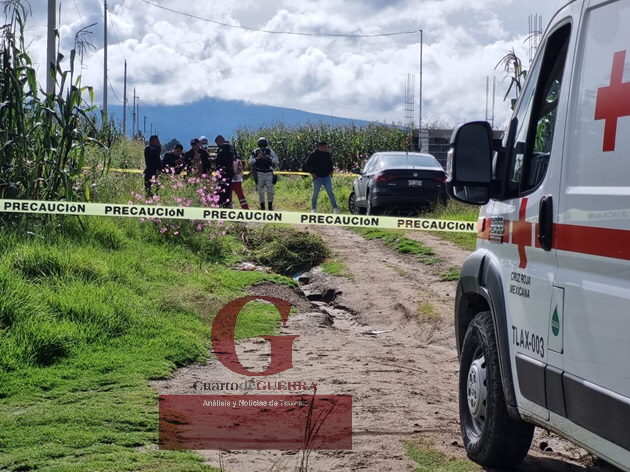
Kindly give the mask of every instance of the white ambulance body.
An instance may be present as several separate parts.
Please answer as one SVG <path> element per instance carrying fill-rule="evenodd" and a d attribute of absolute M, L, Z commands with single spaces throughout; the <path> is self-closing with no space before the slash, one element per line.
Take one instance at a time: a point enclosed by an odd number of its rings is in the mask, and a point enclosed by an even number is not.
<path fill-rule="evenodd" d="M 509 466 L 521 463 L 529 448 L 535 424 L 559 434 L 622 469 L 630 472 L 630 52 L 630 0 L 578 0 L 564 2 L 549 24 L 502 142 L 493 141 L 489 125 L 483 121 L 465 124 L 454 133 L 448 165 L 450 195 L 458 200 L 484 205 L 480 211 L 478 248 L 462 266 L 455 308 L 457 343 L 460 356 L 460 415 L 463 438 L 470 458 L 486 466 Z"/>

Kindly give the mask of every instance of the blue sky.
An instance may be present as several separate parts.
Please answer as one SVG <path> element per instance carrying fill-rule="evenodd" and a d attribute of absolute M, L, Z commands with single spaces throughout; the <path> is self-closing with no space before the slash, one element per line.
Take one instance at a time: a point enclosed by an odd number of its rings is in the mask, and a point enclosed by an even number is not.
<path fill-rule="evenodd" d="M 419 115 L 420 28 L 422 32 L 422 124 L 441 123 L 451 125 L 469 120 L 486 118 L 486 77 L 497 77 L 495 123 L 507 122 L 510 111 L 507 103 L 502 102 L 506 84 L 501 71 L 493 69 L 503 55 L 512 48 L 525 60 L 529 54 L 527 42 L 529 15 L 540 14 L 546 27 L 556 7 L 555 0 L 320 0 L 305 2 L 282 0 L 237 0 L 228 2 L 191 0 L 108 0 L 108 103 L 114 105 L 122 104 L 124 61 L 128 66 L 128 100 L 131 105 L 134 86 L 142 106 L 181 105 L 207 99 L 243 100 L 248 103 L 291 108 L 327 115 L 369 120 L 404 122 L 406 118 L 405 91 L 408 74 L 414 74 L 414 122 Z M 103 77 L 103 2 L 98 0 L 57 0 L 61 51 L 67 52 L 72 48 L 76 31 L 94 23 L 90 37 L 96 49 L 87 52 L 82 65 L 83 83 L 95 86 L 97 104 L 102 103 Z M 33 17 L 28 21 L 32 55 L 37 65 L 45 62 L 47 0 L 31 0 Z M 333 34 L 342 36 L 317 36 L 313 34 Z"/>

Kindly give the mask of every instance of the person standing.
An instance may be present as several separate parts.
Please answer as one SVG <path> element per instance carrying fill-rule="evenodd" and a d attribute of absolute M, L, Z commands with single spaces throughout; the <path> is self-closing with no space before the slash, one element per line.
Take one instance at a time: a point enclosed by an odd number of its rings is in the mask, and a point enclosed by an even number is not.
<path fill-rule="evenodd" d="M 234 174 L 233 162 L 236 156 L 235 150 L 229 141 L 225 139 L 222 135 L 217 135 L 215 141 L 217 148 L 217 153 L 215 161 L 215 166 L 217 174 L 216 178 L 215 193 L 219 196 L 218 203 L 219 207 L 228 207 L 231 203 L 231 185 Z"/>
<path fill-rule="evenodd" d="M 209 153 L 200 147 L 200 140 L 195 137 L 190 140 L 191 149 L 186 152 L 183 157 L 183 164 L 189 175 L 195 175 L 199 177 L 203 175 L 209 176 L 211 169 L 211 162 Z"/>
<path fill-rule="evenodd" d="M 241 160 L 237 156 L 234 158 L 233 165 L 234 175 L 232 179 L 231 187 L 232 193 L 229 200 L 234 201 L 232 197 L 233 193 L 236 193 L 239 200 L 240 205 L 242 209 L 249 210 L 249 206 L 243 190 L 242 184 L 243 180 L 243 165 Z"/>
<path fill-rule="evenodd" d="M 320 189 L 323 185 L 328 195 L 335 214 L 340 212 L 333 191 L 332 184 L 333 164 L 327 141 L 320 141 L 314 151 L 310 153 L 304 165 L 304 171 L 310 173 L 313 179 L 313 193 L 311 206 L 313 214 L 317 212 L 317 205 Z"/>
<path fill-rule="evenodd" d="M 161 144 L 158 136 L 155 135 L 150 136 L 148 145 L 144 149 L 145 166 L 144 173 L 145 188 L 147 195 L 151 196 L 152 192 L 151 193 L 152 180 L 162 170 L 161 151 Z"/>
<path fill-rule="evenodd" d="M 255 177 L 257 191 L 259 196 L 260 206 L 261 210 L 265 210 L 265 189 L 267 194 L 268 209 L 273 211 L 274 188 L 274 178 L 273 169 L 278 163 L 278 158 L 273 149 L 268 146 L 268 142 L 266 138 L 262 137 L 257 140 L 258 148 L 251 153 L 248 161 Z"/>

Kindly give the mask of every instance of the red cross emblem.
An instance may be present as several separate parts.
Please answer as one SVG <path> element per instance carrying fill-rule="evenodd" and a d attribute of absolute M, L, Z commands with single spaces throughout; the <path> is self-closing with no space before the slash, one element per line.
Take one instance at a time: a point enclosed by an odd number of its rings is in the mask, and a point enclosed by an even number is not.
<path fill-rule="evenodd" d="M 618 118 L 626 116 L 630 116 L 630 82 L 622 82 L 626 55 L 626 50 L 614 53 L 610 85 L 598 89 L 595 113 L 595 120 L 605 120 L 603 152 L 615 151 Z"/>
<path fill-rule="evenodd" d="M 532 243 L 532 223 L 525 221 L 527 204 L 528 198 L 522 198 L 519 211 L 519 220 L 512 223 L 512 244 L 516 244 L 518 246 L 519 260 L 520 258 L 519 268 L 524 269 L 527 265 L 527 259 L 525 249 L 525 247 L 531 247 Z"/>

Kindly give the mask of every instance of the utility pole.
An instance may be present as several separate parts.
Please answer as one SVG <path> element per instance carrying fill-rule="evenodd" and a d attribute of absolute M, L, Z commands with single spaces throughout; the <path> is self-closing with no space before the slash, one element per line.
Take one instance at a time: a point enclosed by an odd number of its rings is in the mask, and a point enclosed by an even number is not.
<path fill-rule="evenodd" d="M 143 133 L 145 137 L 146 140 L 146 125 L 147 117 L 145 114 L 144 119 Z"/>
<path fill-rule="evenodd" d="M 56 0 L 48 0 L 48 16 L 47 39 L 47 51 L 46 74 L 47 79 L 46 82 L 46 93 L 51 94 L 55 92 L 55 82 L 54 78 L 51 74 L 51 69 L 56 61 L 55 35 L 56 27 Z"/>
<path fill-rule="evenodd" d="M 419 115 L 418 128 L 420 131 L 422 124 L 422 117 L 423 85 L 423 31 L 424 30 L 420 29 L 420 60 L 419 83 L 420 81 L 419 88 L 420 93 L 419 98 Z"/>
<path fill-rule="evenodd" d="M 139 97 L 135 95 L 135 86 L 134 89 L 134 113 L 133 115 L 134 127 L 133 133 L 134 137 L 135 137 L 139 130 Z"/>
<path fill-rule="evenodd" d="M 107 58 L 108 60 L 107 48 L 108 50 L 107 29 L 107 4 L 106 0 L 104 0 L 104 59 L 103 63 L 104 67 L 103 92 L 103 128 L 108 120 L 107 90 L 108 86 L 107 79 L 108 75 L 107 71 L 108 65 Z"/>
<path fill-rule="evenodd" d="M 124 64 L 124 90 L 123 97 L 124 95 L 123 102 L 123 119 L 122 132 L 126 137 L 126 127 L 127 117 L 126 113 L 127 107 L 127 63 L 125 59 Z"/>

